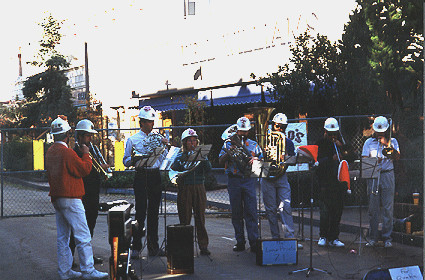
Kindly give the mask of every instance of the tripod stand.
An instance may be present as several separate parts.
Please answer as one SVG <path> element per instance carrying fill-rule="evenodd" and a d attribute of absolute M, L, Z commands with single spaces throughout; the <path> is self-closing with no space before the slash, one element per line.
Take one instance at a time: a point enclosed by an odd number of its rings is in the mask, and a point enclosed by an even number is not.
<path fill-rule="evenodd" d="M 302 269 L 290 272 L 288 273 L 291 274 L 306 271 L 306 277 L 308 277 L 309 276 L 311 272 L 316 271 L 331 274 L 331 272 L 313 267 L 312 263 L 313 243 L 313 199 L 314 179 L 314 170 L 310 169 L 311 177 L 310 201 L 310 252 L 309 267 L 307 268 Z"/>

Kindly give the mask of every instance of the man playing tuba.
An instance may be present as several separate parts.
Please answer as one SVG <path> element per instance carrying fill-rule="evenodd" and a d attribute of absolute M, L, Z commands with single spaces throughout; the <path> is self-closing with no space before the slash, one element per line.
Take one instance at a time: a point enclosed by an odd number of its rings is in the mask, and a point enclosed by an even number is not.
<path fill-rule="evenodd" d="M 262 178 L 261 183 L 266 214 L 269 222 L 271 233 L 273 238 L 280 238 L 278 220 L 280 217 L 284 234 L 284 238 L 294 238 L 294 227 L 291 204 L 291 188 L 286 173 L 284 173 L 276 178 Z M 277 164 L 284 161 L 284 155 L 295 156 L 295 147 L 292 141 L 284 135 L 288 123 L 286 114 L 281 113 L 277 113 L 272 120 L 273 126 L 273 131 L 283 134 L 281 141 L 285 141 L 284 145 L 285 149 L 278 157 L 279 157 Z M 298 248 L 302 248 L 302 244 L 298 243 Z"/>
<path fill-rule="evenodd" d="M 208 248 L 209 238 L 205 226 L 205 213 L 207 198 L 204 183 L 206 174 L 211 171 L 212 167 L 208 160 L 204 160 L 199 162 L 194 168 L 186 173 L 179 175 L 183 178 L 178 179 L 178 185 L 177 204 L 180 224 L 186 225 L 190 225 L 192 214 L 192 208 L 194 213 L 195 225 L 198 239 L 198 243 L 201 255 L 210 255 Z M 176 157 L 171 167 L 172 170 L 183 172 L 190 154 L 195 151 L 199 141 L 198 136 L 195 130 L 188 128 L 183 132 L 181 137 L 182 145 L 182 149 Z"/>
<path fill-rule="evenodd" d="M 249 158 L 248 164 L 252 166 L 253 160 L 262 158 L 262 152 L 260 146 L 254 141 L 248 138 L 248 134 L 251 127 L 250 121 L 247 117 L 242 117 L 237 120 L 237 131 L 232 141 L 225 141 L 219 155 L 219 163 L 225 165 L 225 172 L 228 176 L 228 190 L 232 214 L 232 222 L 235 232 L 235 236 L 237 243 L 233 246 L 233 251 L 245 251 L 244 220 L 245 220 L 248 238 L 252 252 L 256 253 L 257 247 L 258 232 L 257 221 L 257 205 L 255 185 L 254 186 L 255 179 L 250 177 L 250 174 L 247 175 L 245 171 L 241 169 L 240 164 L 236 164 L 234 158 L 229 151 L 236 149 L 236 144 L 243 147 L 242 152 L 246 153 Z"/>

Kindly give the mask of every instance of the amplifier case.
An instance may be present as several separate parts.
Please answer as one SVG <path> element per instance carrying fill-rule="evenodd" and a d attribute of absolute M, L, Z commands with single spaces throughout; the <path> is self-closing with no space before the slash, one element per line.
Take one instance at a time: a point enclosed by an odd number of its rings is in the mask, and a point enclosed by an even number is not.
<path fill-rule="evenodd" d="M 182 225 L 179 224 L 175 225 L 171 225 L 167 226 L 167 274 L 189 274 L 194 273 L 194 260 L 193 229 L 193 225 Z"/>

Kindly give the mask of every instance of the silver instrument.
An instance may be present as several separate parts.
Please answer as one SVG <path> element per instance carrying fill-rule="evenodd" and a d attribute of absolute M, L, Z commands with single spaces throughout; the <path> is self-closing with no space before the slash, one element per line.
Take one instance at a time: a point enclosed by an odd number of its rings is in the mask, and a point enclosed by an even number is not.
<path fill-rule="evenodd" d="M 235 133 L 226 140 L 225 142 L 231 142 L 231 146 L 228 150 L 227 148 L 223 148 L 225 152 L 229 155 L 231 161 L 235 162 L 239 169 L 244 175 L 245 176 L 250 176 L 252 172 L 252 165 L 249 163 L 252 157 L 250 152 L 247 149 L 242 143 L 242 141 L 239 136 Z"/>
<path fill-rule="evenodd" d="M 103 169 L 103 168 L 96 157 L 89 151 L 89 155 L 92 161 L 92 165 L 99 174 L 103 176 L 106 180 L 112 177 L 112 171 L 110 171 Z M 90 141 L 90 146 L 91 146 L 93 151 L 95 152 L 95 151 L 94 147 Z M 80 146 L 78 142 L 76 142 L 75 145 L 80 148 Z M 102 158 L 104 162 L 103 155 L 102 157 Z"/>
<path fill-rule="evenodd" d="M 184 165 L 183 164 L 184 171 L 178 172 L 180 171 L 175 171 L 171 169 L 170 169 L 168 173 L 170 181 L 175 185 L 177 185 L 177 180 L 182 177 L 185 176 L 195 170 L 195 168 L 202 162 L 200 161 L 186 161 Z M 188 153 L 188 157 L 189 157 L 195 153 L 197 151 L 192 151 Z"/>

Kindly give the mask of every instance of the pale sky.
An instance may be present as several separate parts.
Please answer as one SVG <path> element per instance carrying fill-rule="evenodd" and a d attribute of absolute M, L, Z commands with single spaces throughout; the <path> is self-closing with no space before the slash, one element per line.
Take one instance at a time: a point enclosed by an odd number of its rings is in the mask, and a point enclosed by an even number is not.
<path fill-rule="evenodd" d="M 164 81 L 168 80 L 171 88 L 222 84 L 236 82 L 241 78 L 247 81 L 251 72 L 261 75 L 278 70 L 276 65 L 283 65 L 289 55 L 286 47 L 276 47 L 266 51 L 235 55 L 239 51 L 244 51 L 272 44 L 272 38 L 279 37 L 284 41 L 289 40 L 288 29 L 292 32 L 303 32 L 307 23 L 314 27 L 320 34 L 327 35 L 331 41 L 340 40 L 344 25 L 349 19 L 349 14 L 355 7 L 355 0 L 264 0 L 260 1 L 246 0 L 190 0 L 196 2 L 196 16 L 183 17 L 183 1 L 171 0 L 140 1 L 136 0 L 99 1 L 77 0 L 70 1 L 54 0 L 15 0 L 3 4 L 0 25 L 3 42 L 0 47 L 0 60 L 2 72 L 0 76 L 0 101 L 9 100 L 14 94 L 13 88 L 18 76 L 18 49 L 22 49 L 23 70 L 24 78 L 40 70 L 26 65 L 25 61 L 31 61 L 39 47 L 38 43 L 42 35 L 42 28 L 37 24 L 50 13 L 56 19 L 65 21 L 60 32 L 64 35 L 61 41 L 60 51 L 64 56 L 75 56 L 74 66 L 84 65 L 84 42 L 88 42 L 90 84 L 92 92 L 96 93 L 106 107 L 119 105 L 130 106 L 137 106 L 137 99 L 130 99 L 132 89 L 141 94 L 153 93 L 166 88 Z M 193 81 L 193 75 L 202 64 L 203 80 Z M 190 63 L 213 57 L 214 61 L 195 64 Z M 189 62 L 187 66 L 182 65 Z"/>

